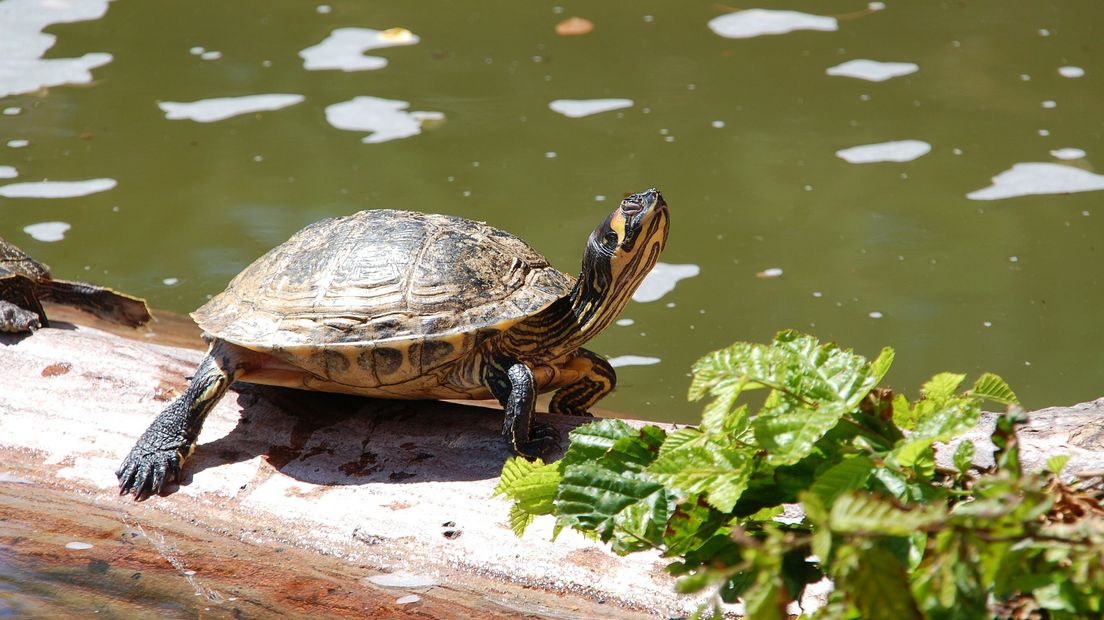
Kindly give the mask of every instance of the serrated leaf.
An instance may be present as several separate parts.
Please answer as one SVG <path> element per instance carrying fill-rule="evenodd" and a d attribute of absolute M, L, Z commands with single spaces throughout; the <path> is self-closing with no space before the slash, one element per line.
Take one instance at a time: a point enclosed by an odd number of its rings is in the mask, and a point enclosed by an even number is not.
<path fill-rule="evenodd" d="M 893 422 L 902 429 L 907 430 L 911 430 L 915 428 L 916 418 L 916 414 L 907 397 L 899 393 L 893 397 Z"/>
<path fill-rule="evenodd" d="M 858 492 L 847 492 L 839 496 L 833 504 L 829 513 L 829 526 L 833 531 L 847 533 L 860 533 L 869 535 L 906 536 L 925 527 L 939 523 L 945 516 L 945 508 L 941 505 L 918 507 L 909 510 L 896 506 L 888 501 L 871 495 Z"/>
<path fill-rule="evenodd" d="M 823 406 L 816 410 L 800 408 L 776 415 L 761 415 L 753 420 L 752 425 L 758 444 L 767 451 L 768 462 L 774 465 L 787 465 L 795 463 L 807 456 L 814 444 L 839 422 L 848 409 L 845 405 L 834 404 Z"/>
<path fill-rule="evenodd" d="M 615 441 L 606 451 L 599 461 L 603 466 L 618 471 L 640 471 L 655 460 L 667 435 L 663 429 L 653 425 L 647 425 L 638 429 L 637 435 L 622 437 Z"/>
<path fill-rule="evenodd" d="M 874 470 L 873 477 L 881 483 L 885 490 L 898 500 L 907 500 L 909 493 L 909 484 L 906 478 L 903 477 L 901 473 L 893 469 L 885 467 L 879 467 Z"/>
<path fill-rule="evenodd" d="M 738 386 L 750 375 L 770 375 L 770 362 L 767 358 L 769 351 L 767 347 L 757 344 L 740 342 L 720 350 L 709 353 L 698 360 L 692 367 L 693 375 L 688 393 L 688 399 L 692 401 L 700 399 L 708 394 L 719 395 L 735 392 L 735 397 L 744 389 Z M 747 386 L 752 389 L 762 385 Z"/>
<path fill-rule="evenodd" d="M 893 363 L 895 356 L 895 351 L 889 347 L 884 347 L 877 358 L 870 363 L 870 371 L 875 385 L 881 382 Z"/>
<path fill-rule="evenodd" d="M 947 373 L 940 373 L 931 378 L 922 388 L 921 392 L 924 398 L 939 404 L 955 395 L 955 393 L 961 383 L 965 378 L 965 374 Z"/>
<path fill-rule="evenodd" d="M 701 430 L 719 439 L 724 438 L 726 442 L 732 442 L 746 430 L 748 422 L 748 413 L 746 405 L 736 406 L 737 392 L 732 392 L 716 397 L 705 408 L 702 415 Z"/>
<path fill-rule="evenodd" d="M 746 487 L 754 466 L 748 453 L 718 444 L 705 438 L 695 442 L 685 444 L 678 449 L 665 452 L 646 470 L 655 480 L 669 487 L 691 495 L 703 495 L 708 503 L 723 512 L 730 512 Z"/>
<path fill-rule="evenodd" d="M 964 439 L 958 445 L 953 456 L 953 462 L 957 470 L 963 473 L 969 472 L 973 464 L 973 459 L 975 452 L 975 445 L 968 439 Z"/>
<path fill-rule="evenodd" d="M 1011 405 L 1020 404 L 1015 394 L 1005 381 L 997 375 L 992 373 L 986 373 L 979 377 L 969 392 L 975 396 L 984 398 L 1004 404 Z"/>
<path fill-rule="evenodd" d="M 914 466 L 926 453 L 933 443 L 950 439 L 975 426 L 980 418 L 980 409 L 976 401 L 966 398 L 956 398 L 946 399 L 940 404 L 933 400 L 920 401 L 916 407 L 918 414 L 915 430 L 894 450 L 894 456 L 899 464 L 906 467 Z"/>
<path fill-rule="evenodd" d="M 525 531 L 535 518 L 535 515 L 523 509 L 516 503 L 510 506 L 508 516 L 510 527 L 517 537 L 522 537 Z"/>
<path fill-rule="evenodd" d="M 1058 475 L 1060 474 L 1070 459 L 1070 455 L 1064 454 L 1060 454 L 1048 458 L 1045 465 L 1046 470 L 1053 474 Z"/>
<path fill-rule="evenodd" d="M 643 549 L 660 547 L 675 505 L 672 495 L 664 490 L 660 490 L 629 505 L 614 516 L 615 529 L 612 544 L 613 551 L 620 555 Z"/>
<path fill-rule="evenodd" d="M 699 440 L 704 435 L 700 429 L 693 427 L 687 427 L 672 432 L 668 434 L 664 442 L 660 448 L 659 455 L 662 456 L 671 451 L 679 448 L 688 443 Z"/>
<path fill-rule="evenodd" d="M 554 502 L 555 510 L 560 522 L 564 525 L 596 532 L 603 541 L 608 541 L 611 535 L 615 516 L 629 506 L 663 490 L 662 485 L 637 472 L 614 472 L 595 463 L 579 463 L 566 466 Z"/>
<path fill-rule="evenodd" d="M 824 505 L 832 505 L 835 499 L 844 492 L 860 488 L 864 486 L 874 468 L 874 462 L 865 456 L 860 455 L 845 459 L 828 468 L 809 486 L 809 491 L 818 497 Z"/>
<path fill-rule="evenodd" d="M 564 466 L 577 463 L 597 461 L 620 439 L 637 435 L 637 429 L 622 420 L 607 418 L 579 426 L 569 433 L 570 444 L 562 460 Z"/>
<path fill-rule="evenodd" d="M 892 553 L 880 546 L 872 546 L 859 552 L 856 560 L 841 580 L 848 599 L 856 606 L 864 620 L 900 620 L 919 619 L 923 617 L 910 591 L 910 584 L 904 567 Z"/>
<path fill-rule="evenodd" d="M 561 474 L 557 463 L 545 464 L 539 459 L 531 462 L 521 457 L 515 457 L 508 460 L 504 465 L 500 480 L 494 491 L 494 496 L 503 495 L 514 502 L 519 509 L 533 515 L 551 514 L 553 509 L 552 501 L 561 481 Z"/>

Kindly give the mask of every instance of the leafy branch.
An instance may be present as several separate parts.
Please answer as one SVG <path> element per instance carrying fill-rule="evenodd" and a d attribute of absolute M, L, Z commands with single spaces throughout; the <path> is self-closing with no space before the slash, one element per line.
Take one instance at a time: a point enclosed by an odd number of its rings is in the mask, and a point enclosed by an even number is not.
<path fill-rule="evenodd" d="M 658 548 L 667 558 L 679 592 L 707 595 L 701 615 L 720 614 L 719 604 L 743 600 L 750 619 L 781 619 L 809 584 L 829 576 L 837 585 L 826 604 L 811 616 L 829 619 L 1028 617 L 1075 618 L 1104 613 L 1104 513 L 1101 490 L 1088 479 L 1068 486 L 1058 476 L 1066 460 L 1052 457 L 1045 472 L 1022 472 L 1016 428 L 1026 420 L 1009 385 L 987 372 L 963 391 L 964 374 L 940 373 L 924 384 L 916 401 L 877 386 L 893 362 L 894 352 L 886 347 L 872 363 L 851 351 L 787 330 L 768 345 L 739 343 L 707 355 L 694 365 L 690 399 L 708 399 L 700 426 L 668 431 L 652 424 L 638 428 L 618 420 L 602 420 L 576 428 L 564 457 L 553 464 L 515 458 L 506 463 L 496 493 L 511 499 L 510 524 L 519 537 L 536 516 L 553 515 L 556 533 L 568 527 L 608 543 L 619 554 Z M 993 432 L 996 466 L 983 470 L 973 464 L 974 445 L 963 440 L 953 454 L 954 468 L 936 467 L 935 447 L 977 425 L 984 400 L 1008 406 Z M 741 399 L 748 391 L 767 390 L 761 406 L 754 412 Z M 777 520 L 786 504 L 801 507 L 800 520 Z"/>

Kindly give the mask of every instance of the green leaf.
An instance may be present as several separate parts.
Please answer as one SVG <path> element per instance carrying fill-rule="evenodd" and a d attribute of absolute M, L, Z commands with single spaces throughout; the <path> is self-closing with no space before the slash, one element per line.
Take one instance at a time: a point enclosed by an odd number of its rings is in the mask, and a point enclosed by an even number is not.
<path fill-rule="evenodd" d="M 698 440 L 705 435 L 700 429 L 693 427 L 689 427 L 676 430 L 668 434 L 660 448 L 659 455 L 662 456 L 669 452 L 679 448 L 688 443 Z"/>
<path fill-rule="evenodd" d="M 771 364 L 769 348 L 759 344 L 743 343 L 736 343 L 728 347 L 705 355 L 692 366 L 693 375 L 688 394 L 689 400 L 698 400 L 710 393 L 716 396 L 731 394 L 735 397 L 746 388 L 754 389 L 763 385 L 742 386 L 749 375 L 769 376 Z"/>
<path fill-rule="evenodd" d="M 713 573 L 709 571 L 699 571 L 699 572 L 681 577 L 676 581 L 675 590 L 681 594 L 692 594 L 698 592 L 714 581 L 715 577 Z"/>
<path fill-rule="evenodd" d="M 644 549 L 661 547 L 675 504 L 673 495 L 661 489 L 627 506 L 614 516 L 614 534 L 612 544 L 613 551 L 620 555 Z"/>
<path fill-rule="evenodd" d="M 917 417 L 915 429 L 894 451 L 895 460 L 902 466 L 910 467 L 926 456 L 927 451 L 933 443 L 950 439 L 975 426 L 980 418 L 980 408 L 977 402 L 971 399 L 954 397 L 938 402 L 934 400 L 927 400 L 919 402 L 916 407 Z M 947 386 L 952 382 L 946 381 Z"/>
<path fill-rule="evenodd" d="M 893 422 L 898 425 L 901 429 L 907 430 L 911 430 L 915 428 L 916 418 L 916 413 L 906 397 L 902 394 L 898 393 L 893 397 Z"/>
<path fill-rule="evenodd" d="M 566 466 L 563 473 L 563 479 L 555 496 L 554 505 L 559 520 L 563 525 L 596 532 L 603 541 L 608 541 L 612 533 L 615 516 L 630 505 L 645 500 L 654 494 L 663 492 L 662 485 L 637 472 L 614 472 L 595 463 L 580 463 Z"/>
<path fill-rule="evenodd" d="M 653 425 L 648 425 L 639 429 L 637 434 L 633 436 L 624 436 L 614 442 L 600 459 L 602 465 L 616 471 L 640 471 L 649 465 L 658 456 L 660 447 L 667 435 L 663 429 Z"/>
<path fill-rule="evenodd" d="M 562 478 L 557 463 L 545 464 L 539 459 L 531 462 L 521 457 L 513 457 L 504 464 L 500 480 L 494 491 L 494 496 L 502 495 L 515 502 L 511 509 L 510 517 L 511 527 L 520 537 L 535 515 L 553 514 L 553 501 Z M 529 515 L 528 519 L 522 517 L 523 513 Z"/>
<path fill-rule="evenodd" d="M 766 571 L 759 572 L 755 581 L 743 595 L 748 620 L 783 620 L 788 617 L 786 607 L 789 601 L 782 586 L 781 579 L 772 575 Z"/>
<path fill-rule="evenodd" d="M 1064 454 L 1049 457 L 1045 465 L 1046 470 L 1053 474 L 1058 475 L 1060 474 L 1070 459 L 1070 455 Z"/>
<path fill-rule="evenodd" d="M 941 505 L 914 507 L 910 509 L 899 507 L 886 500 L 870 495 L 852 491 L 840 495 L 832 505 L 829 515 L 829 526 L 833 531 L 845 533 L 855 533 L 869 535 L 907 536 L 920 529 L 937 524 L 945 518 L 945 508 Z"/>
<path fill-rule="evenodd" d="M 922 388 L 921 393 L 925 399 L 933 401 L 939 405 L 953 396 L 961 383 L 965 378 L 965 374 L 947 373 L 940 373 L 931 378 Z"/>
<path fill-rule="evenodd" d="M 776 415 L 761 415 L 753 420 L 752 424 L 757 442 L 767 451 L 768 462 L 775 465 L 787 465 L 795 463 L 807 456 L 815 443 L 826 433 L 834 427 L 848 410 L 846 406 L 827 405 L 815 410 L 800 408 Z"/>
<path fill-rule="evenodd" d="M 736 408 L 735 403 L 738 394 L 734 392 L 719 396 L 709 403 L 703 411 L 701 429 L 705 432 L 718 438 L 723 437 L 730 443 L 746 430 L 748 422 L 748 413 L 746 404 Z"/>
<path fill-rule="evenodd" d="M 515 503 L 509 509 L 508 517 L 511 529 L 519 539 L 524 533 L 528 526 L 532 523 L 535 518 L 534 514 L 525 510 L 519 504 Z"/>
<path fill-rule="evenodd" d="M 957 470 L 965 474 L 970 470 L 973 464 L 973 459 L 975 452 L 975 446 L 973 442 L 968 439 L 964 439 L 958 445 L 953 456 L 953 462 Z"/>
<path fill-rule="evenodd" d="M 844 492 L 863 487 L 874 468 L 874 462 L 865 456 L 860 455 L 844 459 L 829 468 L 817 477 L 817 478 L 808 489 L 820 499 L 823 505 L 830 506 L 838 496 Z"/>
<path fill-rule="evenodd" d="M 666 556 L 686 555 L 690 551 L 699 547 L 722 527 L 727 519 L 727 515 L 710 507 L 707 503 L 694 499 L 679 503 L 668 521 L 667 528 L 664 533 L 663 544 L 667 547 Z"/>
<path fill-rule="evenodd" d="M 909 484 L 907 479 L 897 470 L 886 467 L 879 467 L 874 470 L 873 475 L 876 480 L 883 486 L 886 491 L 899 501 L 905 501 L 909 496 Z"/>
<path fill-rule="evenodd" d="M 890 368 L 895 358 L 895 352 L 892 348 L 884 347 L 877 358 L 870 364 L 870 371 L 875 385 L 881 381 Z"/>
<path fill-rule="evenodd" d="M 634 427 L 621 420 L 615 419 L 603 419 L 577 427 L 569 433 L 570 444 L 562 460 L 564 466 L 571 464 L 596 461 L 605 455 L 608 450 L 619 440 L 626 437 L 635 437 L 639 431 Z"/>
<path fill-rule="evenodd" d="M 864 620 L 898 620 L 919 619 L 923 617 L 910 591 L 910 585 L 904 567 L 892 553 L 880 546 L 873 545 L 860 551 L 847 573 L 842 576 L 841 583 L 846 592 L 847 598 L 853 602 Z"/>
<path fill-rule="evenodd" d="M 746 487 L 755 465 L 748 453 L 724 446 L 708 439 L 703 439 L 685 444 L 676 449 L 664 453 L 646 470 L 656 481 L 690 495 L 704 495 L 709 504 L 724 512 L 730 512 Z"/>
<path fill-rule="evenodd" d="M 1005 381 L 997 375 L 992 373 L 985 373 L 976 381 L 970 392 L 975 396 L 984 398 L 1007 405 L 1020 404 L 1015 394 Z"/>

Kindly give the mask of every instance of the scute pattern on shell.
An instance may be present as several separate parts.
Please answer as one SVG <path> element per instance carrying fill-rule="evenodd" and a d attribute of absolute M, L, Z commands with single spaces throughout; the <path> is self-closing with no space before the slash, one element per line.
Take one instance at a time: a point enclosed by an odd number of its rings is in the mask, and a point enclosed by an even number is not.
<path fill-rule="evenodd" d="M 390 210 L 370 210 L 343 217 L 327 219 L 308 226 L 246 268 L 229 284 L 228 288 L 191 315 L 208 334 L 254 350 L 281 353 L 291 350 L 298 364 L 309 351 L 355 349 L 352 359 L 375 348 L 405 350 L 416 343 L 450 340 L 474 347 L 477 333 L 503 329 L 538 312 L 569 292 L 574 278 L 556 270 L 527 243 L 503 231 L 459 217 Z"/>
<path fill-rule="evenodd" d="M 32 258 L 17 247 L 0 238 L 0 276 L 11 274 L 22 274 L 36 281 L 50 280 L 50 272 L 46 266 Z"/>

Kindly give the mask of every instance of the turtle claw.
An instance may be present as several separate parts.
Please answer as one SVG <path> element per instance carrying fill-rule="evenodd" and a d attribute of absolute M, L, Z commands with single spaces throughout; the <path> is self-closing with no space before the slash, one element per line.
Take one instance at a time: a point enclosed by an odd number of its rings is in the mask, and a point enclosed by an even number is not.
<path fill-rule="evenodd" d="M 517 452 L 524 457 L 531 459 L 537 458 L 550 451 L 561 447 L 561 435 L 554 425 L 532 422 L 528 441 L 517 447 Z"/>
<path fill-rule="evenodd" d="M 147 451 L 136 446 L 124 460 L 116 472 L 120 488 L 120 495 L 132 494 L 137 501 L 154 494 L 159 494 L 167 484 L 179 479 L 182 459 L 179 451 L 174 449 Z"/>

